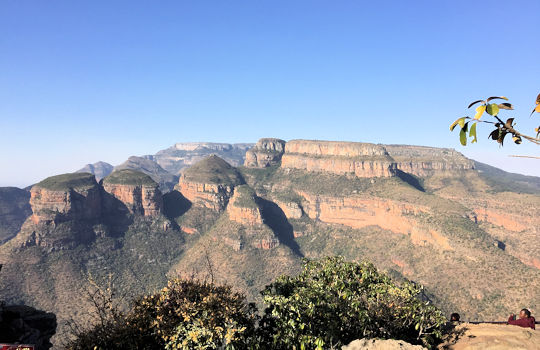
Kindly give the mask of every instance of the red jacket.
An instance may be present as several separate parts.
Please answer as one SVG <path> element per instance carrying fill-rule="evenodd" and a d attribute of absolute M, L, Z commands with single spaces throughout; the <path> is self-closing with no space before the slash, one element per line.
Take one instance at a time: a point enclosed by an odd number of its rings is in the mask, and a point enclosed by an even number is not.
<path fill-rule="evenodd" d="M 508 324 L 512 325 L 516 325 L 521 327 L 525 327 L 525 328 L 529 327 L 533 329 L 535 329 L 535 318 L 531 316 L 531 317 L 520 319 L 514 320 L 512 316 L 510 316 L 508 320 Z"/>

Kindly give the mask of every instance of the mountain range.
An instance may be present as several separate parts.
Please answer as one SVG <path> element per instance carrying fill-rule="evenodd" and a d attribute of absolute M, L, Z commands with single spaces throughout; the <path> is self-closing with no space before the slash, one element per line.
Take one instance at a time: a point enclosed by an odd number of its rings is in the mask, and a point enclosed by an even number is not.
<path fill-rule="evenodd" d="M 30 191 L 9 188 L 0 190 L 0 233 L 4 243 L 0 247 L 3 298 L 12 303 L 21 302 L 58 314 L 60 336 L 66 335 L 68 319 L 90 322 L 90 304 L 84 292 L 89 286 L 89 278 L 103 282 L 112 275 L 124 300 L 157 290 L 173 276 L 195 276 L 229 284 L 246 293 L 249 299 L 261 303 L 259 291 L 278 275 L 297 273 L 302 258 L 316 258 L 328 255 L 341 255 L 352 260 L 369 260 L 397 280 L 409 279 L 424 285 L 426 297 L 447 313 L 459 312 L 465 320 L 502 320 L 511 311 L 525 307 L 538 310 L 540 306 L 540 247 L 537 243 L 540 206 L 540 179 L 509 173 L 468 159 L 455 150 L 420 146 L 388 145 L 331 141 L 262 139 L 256 144 L 178 144 L 153 156 L 133 157 L 113 170 L 103 164 L 85 167 L 79 172 L 50 177 L 33 186 Z"/>

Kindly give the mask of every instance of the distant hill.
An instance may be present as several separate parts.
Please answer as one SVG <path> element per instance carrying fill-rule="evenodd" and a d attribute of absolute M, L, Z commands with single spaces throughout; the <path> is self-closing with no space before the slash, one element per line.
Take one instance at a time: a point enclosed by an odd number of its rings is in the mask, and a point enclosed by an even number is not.
<path fill-rule="evenodd" d="M 88 164 L 82 168 L 75 172 L 82 173 L 90 173 L 95 175 L 97 181 L 98 181 L 107 176 L 112 172 L 114 167 L 110 164 L 105 162 L 100 161 L 93 164 Z"/>
<path fill-rule="evenodd" d="M 504 191 L 528 193 L 535 194 L 540 194 L 540 177 L 530 176 L 507 172 L 498 168 L 474 160 L 475 166 L 481 177 L 485 179 L 495 190 L 500 192 Z"/>
<path fill-rule="evenodd" d="M 23 223 L 32 212 L 29 204 L 30 192 L 25 190 L 14 187 L 0 187 L 0 244 L 13 237 L 18 233 Z"/>
<path fill-rule="evenodd" d="M 128 169 L 139 171 L 150 176 L 153 180 L 157 182 L 160 186 L 161 191 L 165 193 L 171 191 L 178 182 L 178 177 L 165 170 L 158 164 L 154 161 L 150 159 L 141 157 L 132 156 L 128 158 L 128 160 L 114 168 L 115 172 L 119 170 Z"/>
<path fill-rule="evenodd" d="M 208 156 L 214 154 L 218 156 L 233 166 L 238 166 L 244 163 L 246 151 L 255 145 L 252 143 L 244 143 L 234 144 L 220 143 L 195 142 L 191 143 L 178 143 L 166 149 L 160 151 L 153 155 L 147 155 L 143 157 L 153 160 L 170 173 L 178 176 L 181 170 L 194 164 Z"/>

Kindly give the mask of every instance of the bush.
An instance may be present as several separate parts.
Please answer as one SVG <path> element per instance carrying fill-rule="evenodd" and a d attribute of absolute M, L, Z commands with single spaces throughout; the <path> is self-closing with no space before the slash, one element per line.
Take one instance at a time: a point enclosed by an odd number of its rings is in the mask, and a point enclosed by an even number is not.
<path fill-rule="evenodd" d="M 431 346 L 442 336 L 442 327 L 446 320 L 439 310 L 418 298 L 422 288 L 408 281 L 399 286 L 393 283 L 389 277 L 381 273 L 370 263 L 345 262 L 342 257 L 333 257 L 316 261 L 304 260 L 302 272 L 296 277 L 282 276 L 262 291 L 264 302 L 268 305 L 260 325 L 261 341 L 279 349 L 291 349 L 332 348 L 339 347 L 359 338 L 391 338 Z"/>
<path fill-rule="evenodd" d="M 112 317 L 106 317 L 106 322 L 101 322 L 91 329 L 78 334 L 77 339 L 67 345 L 68 349 L 178 349 L 223 349 L 248 348 L 253 341 L 255 333 L 256 313 L 254 305 L 247 304 L 243 295 L 232 291 L 230 287 L 216 285 L 191 279 L 187 280 L 176 279 L 171 281 L 160 292 L 140 298 L 134 301 L 132 310 L 126 315 L 104 311 Z"/>

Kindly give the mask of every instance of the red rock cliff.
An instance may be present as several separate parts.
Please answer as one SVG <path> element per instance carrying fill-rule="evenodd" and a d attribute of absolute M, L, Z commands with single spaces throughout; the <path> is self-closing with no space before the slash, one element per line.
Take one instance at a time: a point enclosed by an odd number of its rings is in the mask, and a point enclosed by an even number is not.
<path fill-rule="evenodd" d="M 98 219 L 101 215 L 101 198 L 99 186 L 95 180 L 94 175 L 86 173 L 77 173 L 75 174 L 66 174 L 50 177 L 33 186 L 31 190 L 30 204 L 32 209 L 33 214 L 31 218 L 34 224 L 53 222 L 55 223 L 70 220 L 91 220 Z"/>
<path fill-rule="evenodd" d="M 127 169 L 114 172 L 103 180 L 103 189 L 126 206 L 130 213 L 145 216 L 157 216 L 162 212 L 163 206 L 163 198 L 156 182 L 151 179 L 148 175 L 130 169 Z"/>
<path fill-rule="evenodd" d="M 388 154 L 383 146 L 365 143 L 324 141 L 298 140 L 293 140 L 286 143 L 285 148 L 285 152 L 282 157 L 281 167 L 287 169 L 300 169 L 310 171 L 321 171 L 339 174 L 350 174 L 359 177 L 388 177 L 395 176 L 396 170 L 396 163 Z"/>
<path fill-rule="evenodd" d="M 244 164 L 247 167 L 263 168 L 279 164 L 285 149 L 285 141 L 279 139 L 271 138 L 264 138 L 259 140 L 255 146 L 246 152 L 246 158 Z"/>

